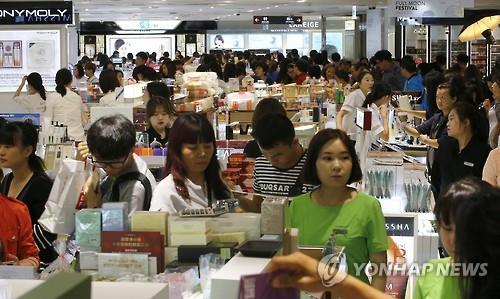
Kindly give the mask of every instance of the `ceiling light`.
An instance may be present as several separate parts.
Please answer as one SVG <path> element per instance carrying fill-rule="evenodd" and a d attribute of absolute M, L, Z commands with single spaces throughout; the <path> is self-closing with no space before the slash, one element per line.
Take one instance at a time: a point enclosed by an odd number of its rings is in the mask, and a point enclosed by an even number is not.
<path fill-rule="evenodd" d="M 165 30 L 116 30 L 115 32 L 118 34 L 160 34 L 165 33 Z"/>
<path fill-rule="evenodd" d="M 246 12 L 251 13 L 255 11 L 256 10 L 249 10 Z"/>
<path fill-rule="evenodd" d="M 222 2 L 227 3 L 229 4 L 234 2 L 233 1 L 227 0 Z"/>
<path fill-rule="evenodd" d="M 215 6 L 210 6 L 211 9 L 215 8 L 213 7 Z"/>
<path fill-rule="evenodd" d="M 199 11 L 202 12 L 204 10 L 200 8 Z"/>
<path fill-rule="evenodd" d="M 277 8 L 280 6 L 278 5 L 273 6 L 276 8 Z"/>
<path fill-rule="evenodd" d="M 152 6 L 148 6 L 149 9 L 152 9 Z"/>
<path fill-rule="evenodd" d="M 303 3 L 307 1 L 308 0 L 298 0 L 295 2 L 299 3 Z"/>
<path fill-rule="evenodd" d="M 86 7 L 85 11 L 89 11 L 88 7 L 87 9 Z"/>
<path fill-rule="evenodd" d="M 266 7 L 266 9 L 270 9 L 270 7 Z"/>
<path fill-rule="evenodd" d="M 260 11 L 263 10 L 261 9 L 263 8 L 260 8 L 256 10 Z"/>

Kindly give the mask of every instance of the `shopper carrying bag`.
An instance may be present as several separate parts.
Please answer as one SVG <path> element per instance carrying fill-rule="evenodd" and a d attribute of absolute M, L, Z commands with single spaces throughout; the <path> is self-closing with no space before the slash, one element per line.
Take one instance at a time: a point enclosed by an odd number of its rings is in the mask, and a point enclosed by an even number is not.
<path fill-rule="evenodd" d="M 47 202 L 45 206 L 45 210 L 38 222 L 45 229 L 49 232 L 56 234 L 72 234 L 75 228 L 75 220 L 74 216 L 79 198 L 84 184 L 86 180 L 85 164 L 79 161 L 68 159 L 64 159 L 57 174 Z"/>

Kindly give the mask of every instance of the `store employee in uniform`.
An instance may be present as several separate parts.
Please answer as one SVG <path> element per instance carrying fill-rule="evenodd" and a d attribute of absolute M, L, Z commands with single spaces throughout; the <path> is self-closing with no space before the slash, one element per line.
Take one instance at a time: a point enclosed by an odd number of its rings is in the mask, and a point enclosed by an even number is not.
<path fill-rule="evenodd" d="M 452 183 L 464 177 L 473 176 L 481 178 L 484 165 L 491 149 L 487 142 L 487 137 L 481 135 L 481 123 L 479 111 L 470 104 L 464 101 L 460 101 L 454 107 L 449 114 L 447 127 L 449 137 L 439 139 L 439 149 L 438 156 L 441 173 L 441 190 L 443 190 Z"/>
<path fill-rule="evenodd" d="M 253 132 L 255 138 L 262 152 L 263 156 L 257 158 L 255 163 L 253 193 L 274 196 L 291 197 L 303 194 L 313 189 L 314 185 L 308 185 L 303 183 L 301 174 L 304 166 L 307 155 L 295 135 L 294 127 L 292 123 L 285 115 L 279 114 L 269 114 L 258 122 Z M 260 212 L 261 205 L 263 198 L 257 195 L 253 195 L 253 200 L 239 196 L 239 201 L 240 207 L 249 212 Z"/>

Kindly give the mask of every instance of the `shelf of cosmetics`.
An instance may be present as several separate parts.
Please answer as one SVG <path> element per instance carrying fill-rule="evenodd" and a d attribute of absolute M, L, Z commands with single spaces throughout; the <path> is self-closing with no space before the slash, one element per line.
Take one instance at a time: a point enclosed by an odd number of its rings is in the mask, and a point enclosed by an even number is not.
<path fill-rule="evenodd" d="M 431 212 L 434 199 L 426 175 L 426 168 L 425 164 L 415 163 L 403 163 L 403 153 L 393 152 L 373 152 L 368 152 L 367 167 L 364 173 L 362 187 L 365 192 L 379 199 L 382 203 L 390 206 L 392 211 L 397 212 L 406 212 L 427 213 Z M 395 204 L 391 205 L 389 204 L 395 200 Z"/>
<path fill-rule="evenodd" d="M 135 211 L 129 217 L 128 202 L 105 203 L 101 209 L 85 209 L 78 211 L 75 215 L 75 242 L 79 249 L 79 269 L 102 279 L 114 279 L 123 272 L 139 273 L 148 276 L 160 273 L 172 262 L 197 262 L 200 255 L 211 252 L 220 254 L 229 259 L 235 254 L 236 247 L 248 240 L 259 240 L 262 234 L 267 235 L 282 235 L 284 230 L 286 207 L 289 198 L 267 198 L 263 201 L 261 214 L 247 213 L 235 213 L 227 212 L 217 217 L 204 217 L 196 215 L 186 217 L 184 212 L 182 216 L 170 216 L 165 212 Z M 217 203 L 227 211 L 228 202 Z"/>

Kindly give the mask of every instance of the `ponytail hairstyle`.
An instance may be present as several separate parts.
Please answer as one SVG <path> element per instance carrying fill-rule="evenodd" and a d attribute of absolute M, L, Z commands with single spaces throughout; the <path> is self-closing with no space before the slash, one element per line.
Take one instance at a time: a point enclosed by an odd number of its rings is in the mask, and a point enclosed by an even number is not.
<path fill-rule="evenodd" d="M 55 89 L 57 93 L 61 94 L 63 98 L 66 94 L 66 85 L 67 85 L 72 82 L 72 76 L 71 72 L 67 69 L 65 68 L 61 68 L 56 74 L 55 80 L 56 84 L 56 88 Z"/>
<path fill-rule="evenodd" d="M 24 122 L 10 122 L 0 128 L 0 144 L 12 146 L 31 147 L 32 149 L 30 156 L 28 158 L 28 164 L 31 170 L 35 173 L 41 173 L 45 172 L 45 166 L 43 160 L 38 156 L 35 153 L 37 147 L 38 139 L 38 133 L 34 125 Z"/>
<path fill-rule="evenodd" d="M 372 87 L 372 91 L 367 95 L 363 104 L 362 107 L 366 108 L 372 104 L 373 103 L 385 96 L 390 96 L 392 92 L 390 85 L 383 81 L 376 81 Z"/>
<path fill-rule="evenodd" d="M 46 91 L 43 85 L 42 79 L 40 74 L 36 72 L 32 72 L 34 73 L 30 73 L 27 77 L 27 83 L 38 92 L 43 100 L 46 100 Z"/>

